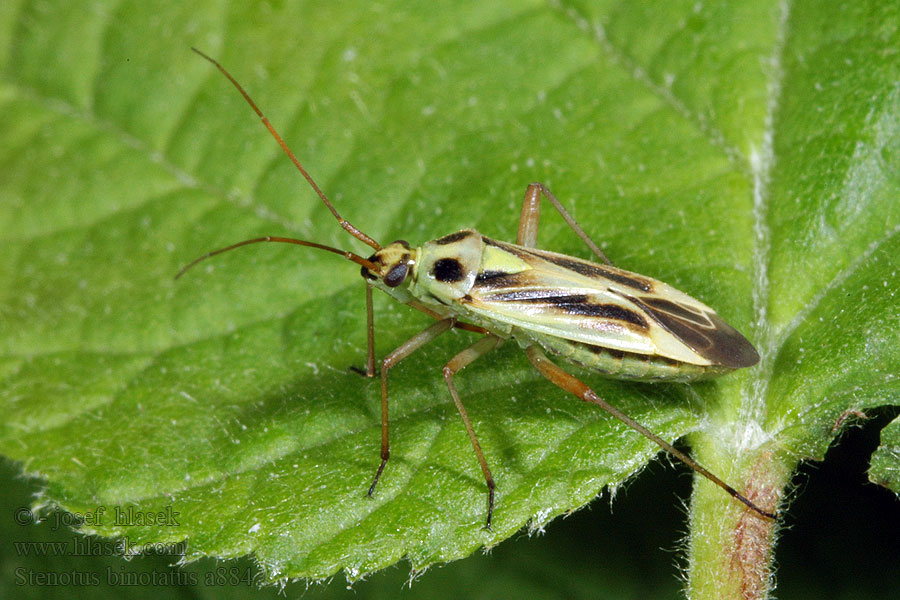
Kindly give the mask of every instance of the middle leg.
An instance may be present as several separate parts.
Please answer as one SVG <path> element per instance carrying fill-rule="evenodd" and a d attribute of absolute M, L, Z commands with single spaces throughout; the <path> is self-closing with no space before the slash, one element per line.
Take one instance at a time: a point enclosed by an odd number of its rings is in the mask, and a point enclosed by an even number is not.
<path fill-rule="evenodd" d="M 494 504 L 495 484 L 491 473 L 487 464 L 468 415 L 453 382 L 453 375 L 496 347 L 501 339 L 493 334 L 489 334 L 458 354 L 443 367 L 443 374 L 449 389 L 451 396 L 462 419 L 483 473 L 488 489 L 488 511 L 485 528 L 490 530 Z"/>

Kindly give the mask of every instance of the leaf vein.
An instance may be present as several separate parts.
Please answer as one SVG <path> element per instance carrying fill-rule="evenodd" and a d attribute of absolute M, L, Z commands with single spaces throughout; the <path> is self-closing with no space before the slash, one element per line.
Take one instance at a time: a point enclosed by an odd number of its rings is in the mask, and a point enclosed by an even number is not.
<path fill-rule="evenodd" d="M 613 43 L 609 38 L 603 25 L 599 23 L 590 23 L 587 19 L 580 15 L 575 7 L 565 6 L 564 0 L 550 0 L 550 5 L 560 11 L 580 29 L 592 38 L 606 54 L 612 63 L 618 66 L 636 82 L 697 128 L 713 146 L 722 150 L 726 157 L 741 173 L 748 174 L 746 166 L 748 162 L 742 151 L 728 142 L 722 131 L 713 125 L 699 112 L 692 110 L 667 87 L 654 81 L 645 69 Z"/>

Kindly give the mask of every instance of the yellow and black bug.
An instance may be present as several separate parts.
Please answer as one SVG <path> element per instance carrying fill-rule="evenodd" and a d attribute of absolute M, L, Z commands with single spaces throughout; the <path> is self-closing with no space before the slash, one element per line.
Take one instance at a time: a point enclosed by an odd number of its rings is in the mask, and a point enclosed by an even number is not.
<path fill-rule="evenodd" d="M 289 243 L 330 251 L 360 265 L 366 288 L 368 354 L 366 375 L 375 377 L 372 289 L 377 287 L 399 301 L 433 317 L 437 321 L 390 353 L 381 363 L 382 434 L 380 463 L 367 494 L 372 495 L 389 458 L 388 375 L 391 368 L 427 343 L 454 327 L 483 334 L 482 338 L 452 358 L 443 368 L 444 378 L 467 431 L 488 487 L 487 528 L 493 518 L 495 484 L 474 430 L 452 380 L 455 374 L 508 339 L 516 339 L 535 368 L 558 387 L 597 405 L 655 443 L 762 516 L 776 518 L 682 452 L 603 399 L 588 386 L 549 360 L 544 351 L 612 378 L 646 381 L 689 381 L 713 377 L 756 364 L 760 358 L 752 344 L 708 306 L 658 280 L 616 268 L 544 185 L 532 182 L 525 192 L 516 245 L 491 239 L 467 228 L 415 247 L 402 240 L 382 246 L 342 217 L 240 84 L 215 60 L 195 49 L 197 53 L 217 67 L 240 92 L 337 221 L 350 234 L 375 250 L 369 258 L 321 244 L 290 238 L 267 236 L 244 241 L 204 254 L 181 269 L 176 278 L 204 259 L 246 245 L 265 242 Z M 547 199 L 604 265 L 536 248 L 541 196 Z"/>

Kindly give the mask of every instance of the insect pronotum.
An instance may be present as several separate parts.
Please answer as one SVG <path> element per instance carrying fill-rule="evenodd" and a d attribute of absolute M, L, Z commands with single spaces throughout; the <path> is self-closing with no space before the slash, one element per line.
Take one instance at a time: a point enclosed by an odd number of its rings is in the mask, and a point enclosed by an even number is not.
<path fill-rule="evenodd" d="M 291 243 L 336 253 L 359 265 L 366 284 L 367 335 L 367 376 L 375 377 L 372 289 L 377 288 L 437 320 L 389 354 L 381 361 L 381 460 L 367 493 L 371 497 L 389 459 L 388 374 L 400 361 L 453 327 L 484 334 L 478 341 L 452 358 L 442 369 L 450 394 L 462 419 L 486 482 L 488 493 L 486 527 L 490 529 L 495 501 L 495 483 L 469 418 L 453 382 L 453 375 L 506 340 L 514 337 L 538 372 L 560 388 L 599 406 L 764 517 L 775 518 L 697 462 L 606 401 L 585 384 L 549 360 L 544 351 L 612 378 L 647 381 L 688 381 L 717 376 L 758 363 L 759 356 L 750 342 L 706 305 L 660 281 L 616 268 L 543 184 L 531 183 L 525 193 L 516 244 L 493 240 L 467 228 L 415 247 L 402 240 L 382 246 L 342 217 L 245 90 L 222 65 L 199 50 L 192 49 L 216 67 L 234 85 L 343 229 L 375 250 L 369 258 L 328 246 L 298 239 L 268 236 L 246 240 L 204 254 L 181 269 L 175 279 L 203 260 L 245 245 L 266 242 Z M 536 249 L 541 196 L 545 197 L 603 264 Z"/>

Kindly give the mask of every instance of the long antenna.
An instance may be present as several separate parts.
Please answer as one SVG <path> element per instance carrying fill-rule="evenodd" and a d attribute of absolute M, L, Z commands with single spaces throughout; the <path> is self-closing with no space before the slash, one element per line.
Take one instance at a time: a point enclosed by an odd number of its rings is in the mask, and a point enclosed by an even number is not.
<path fill-rule="evenodd" d="M 325 250 L 342 256 L 376 273 L 380 271 L 379 267 L 374 263 L 351 252 L 341 250 L 336 248 L 321 244 L 292 238 L 287 238 L 271 236 L 265 236 L 257 238 L 245 240 L 207 253 L 194 260 L 181 269 L 175 276 L 176 280 L 181 277 L 184 273 L 200 262 L 216 255 L 250 244 L 268 242 L 288 243 Z"/>
<path fill-rule="evenodd" d="M 198 49 L 191 47 L 193 51 L 214 65 L 236 88 L 259 117 L 267 129 L 300 172 L 343 228 L 353 236 L 376 250 L 382 249 L 380 245 L 341 216 L 300 162 L 268 119 L 261 111 L 249 95 L 230 73 L 218 62 Z"/>

